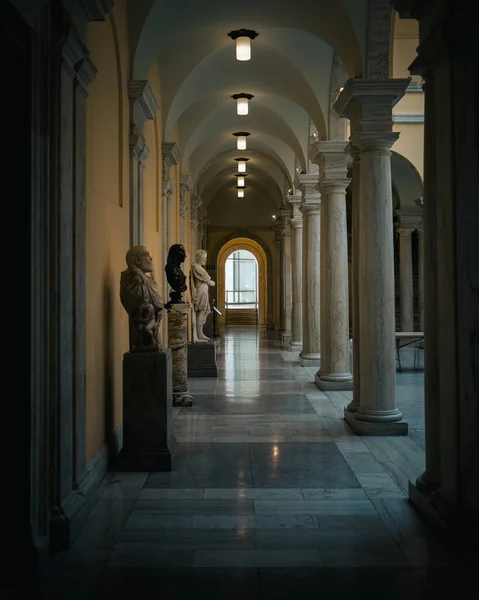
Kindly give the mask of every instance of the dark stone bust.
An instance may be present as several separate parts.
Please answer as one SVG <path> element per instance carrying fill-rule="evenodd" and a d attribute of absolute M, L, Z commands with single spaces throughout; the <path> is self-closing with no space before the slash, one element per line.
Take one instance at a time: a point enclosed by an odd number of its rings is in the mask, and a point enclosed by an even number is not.
<path fill-rule="evenodd" d="M 180 244 L 175 244 L 170 247 L 165 268 L 167 280 L 172 289 L 170 292 L 170 304 L 183 303 L 183 293 L 187 290 L 186 277 L 181 268 L 181 264 L 185 261 L 186 253 L 184 246 Z"/>

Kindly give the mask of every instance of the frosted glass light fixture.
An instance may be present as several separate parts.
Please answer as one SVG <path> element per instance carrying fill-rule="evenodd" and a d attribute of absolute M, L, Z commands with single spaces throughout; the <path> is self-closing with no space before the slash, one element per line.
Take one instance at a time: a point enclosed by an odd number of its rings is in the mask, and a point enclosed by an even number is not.
<path fill-rule="evenodd" d="M 238 162 L 238 166 L 237 169 L 239 173 L 245 173 L 246 171 L 246 162 L 250 159 L 246 158 L 238 158 L 234 159 Z"/>
<path fill-rule="evenodd" d="M 245 194 L 244 190 L 238 190 L 238 198 L 244 198 L 244 194 Z"/>
<path fill-rule="evenodd" d="M 251 134 L 247 132 L 237 132 L 232 134 L 237 137 L 237 149 L 240 150 L 245 150 L 247 146 L 246 143 L 246 138 Z"/>
<path fill-rule="evenodd" d="M 235 175 L 237 178 L 237 187 L 239 187 L 240 188 L 245 186 L 245 177 L 247 177 L 247 175 L 246 174 L 242 174 L 236 173 Z"/>
<path fill-rule="evenodd" d="M 255 97 L 251 94 L 242 93 L 238 94 L 235 94 L 231 96 L 233 99 L 237 100 L 237 115 L 247 115 L 249 111 L 249 100 Z"/>
<path fill-rule="evenodd" d="M 234 40 L 236 40 L 236 59 L 239 61 L 247 61 L 251 59 L 251 40 L 256 38 L 259 34 L 253 30 L 241 29 L 232 31 L 228 35 Z"/>

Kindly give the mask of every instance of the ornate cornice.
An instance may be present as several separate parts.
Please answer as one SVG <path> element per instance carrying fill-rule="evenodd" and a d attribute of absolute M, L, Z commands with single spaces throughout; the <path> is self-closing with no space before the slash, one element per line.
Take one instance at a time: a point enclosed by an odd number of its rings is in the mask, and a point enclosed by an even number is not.
<path fill-rule="evenodd" d="M 138 120 L 142 123 L 146 120 L 154 119 L 159 109 L 159 105 L 148 81 L 128 81 L 128 91 L 130 102 L 134 111 L 135 121 Z"/>
<path fill-rule="evenodd" d="M 181 154 L 179 148 L 175 142 L 163 142 L 162 147 L 162 156 L 164 164 L 166 168 L 176 165 L 180 162 Z"/>

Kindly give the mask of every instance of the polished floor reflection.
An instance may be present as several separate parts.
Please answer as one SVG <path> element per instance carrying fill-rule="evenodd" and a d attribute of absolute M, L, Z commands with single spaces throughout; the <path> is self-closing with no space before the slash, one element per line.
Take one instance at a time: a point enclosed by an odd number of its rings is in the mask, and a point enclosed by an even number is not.
<path fill-rule="evenodd" d="M 175 434 L 179 442 L 171 473 L 111 473 L 101 487 L 99 499 L 71 551 L 58 555 L 49 567 L 49 575 L 35 591 L 37 598 L 137 598 L 150 593 L 159 598 L 289 598 L 296 595 L 372 598 L 430 598 L 442 591 L 455 592 L 460 581 L 462 598 L 477 598 L 477 584 L 471 575 L 474 558 L 467 554 L 447 552 L 426 528 L 406 499 L 407 483 L 424 469 L 423 374 L 406 370 L 397 377 L 398 404 L 410 426 L 409 437 L 356 437 L 342 418 L 343 407 L 350 401 L 351 393 L 321 393 L 314 384 L 314 369 L 305 369 L 275 341 L 252 329 L 227 331 L 218 348 L 219 379 L 192 379 L 190 388 L 196 403 L 193 408 L 174 409 Z"/>

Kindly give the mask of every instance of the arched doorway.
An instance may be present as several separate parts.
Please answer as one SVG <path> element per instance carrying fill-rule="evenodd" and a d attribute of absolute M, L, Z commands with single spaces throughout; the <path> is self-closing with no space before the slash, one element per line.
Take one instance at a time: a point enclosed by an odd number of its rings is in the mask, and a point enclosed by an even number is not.
<path fill-rule="evenodd" d="M 258 326 L 265 326 L 267 319 L 267 262 L 265 252 L 257 242 L 244 238 L 237 238 L 226 243 L 218 253 L 217 266 L 218 289 L 217 296 L 217 306 L 221 313 L 220 323 L 224 325 L 227 305 L 238 307 L 257 306 Z"/>

